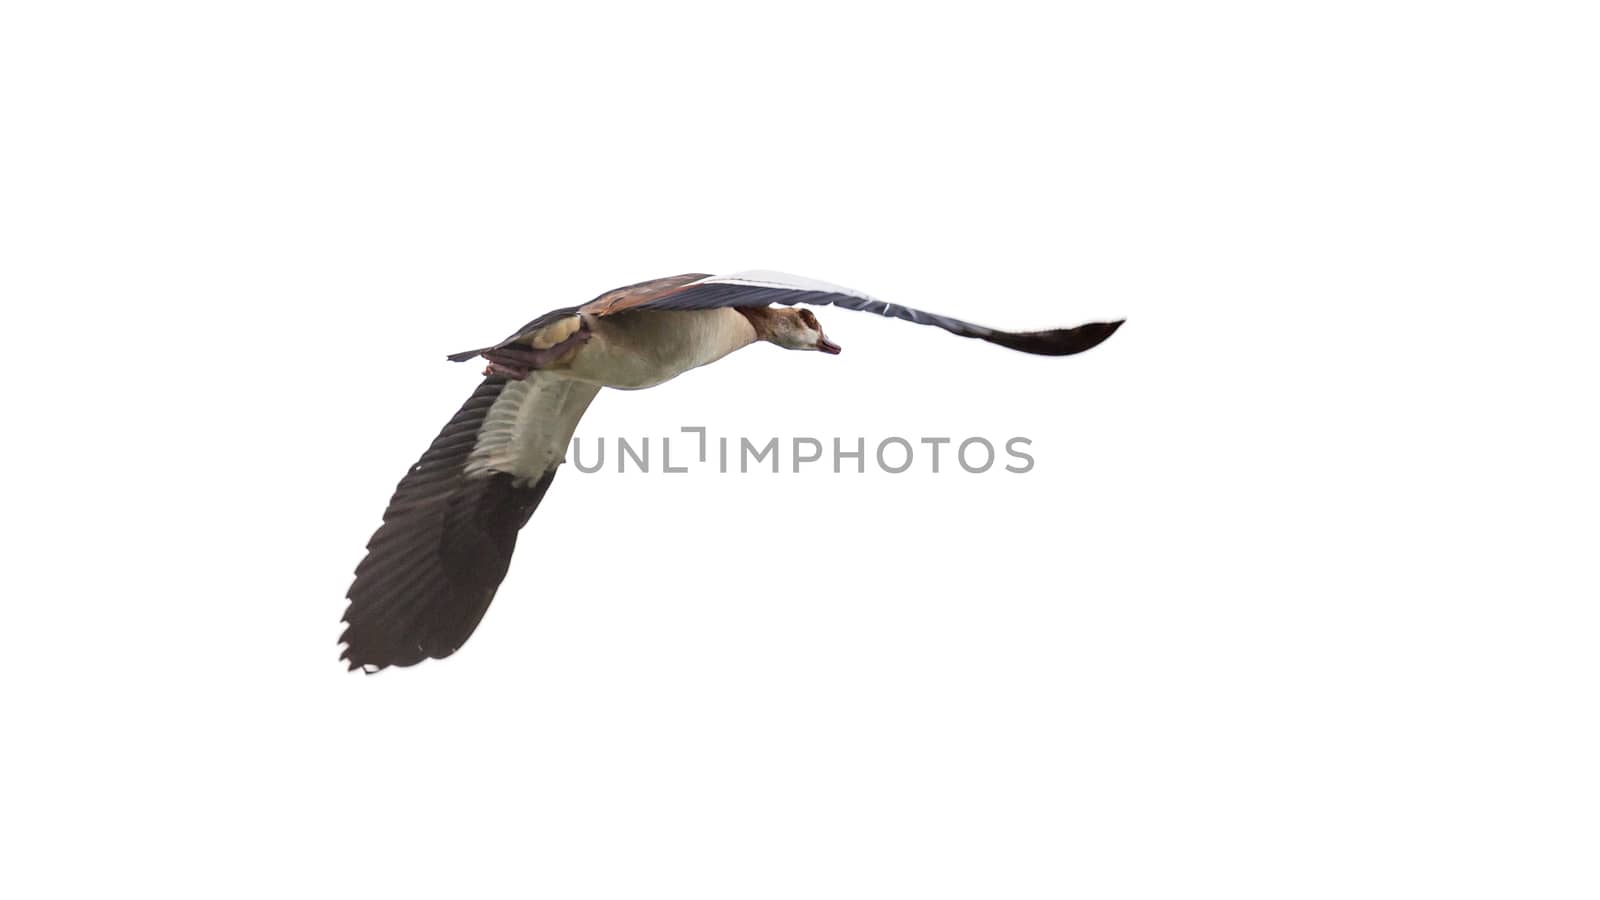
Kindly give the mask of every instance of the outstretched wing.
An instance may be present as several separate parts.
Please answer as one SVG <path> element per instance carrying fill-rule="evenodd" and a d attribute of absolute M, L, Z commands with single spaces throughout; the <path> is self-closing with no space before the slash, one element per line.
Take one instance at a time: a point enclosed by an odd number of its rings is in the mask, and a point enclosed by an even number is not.
<path fill-rule="evenodd" d="M 772 271 L 749 271 L 726 276 L 678 276 L 613 291 L 580 308 L 583 313 L 602 316 L 633 310 L 690 310 L 723 307 L 757 307 L 771 304 L 835 306 L 938 327 L 963 337 L 976 338 L 1026 353 L 1055 356 L 1069 355 L 1088 350 L 1109 338 L 1123 321 L 1089 323 L 1071 328 L 1029 332 L 1004 331 L 875 299 L 864 293 L 829 283 Z"/>
<path fill-rule="evenodd" d="M 507 571 L 518 533 L 545 495 L 576 425 L 599 388 L 541 371 L 520 382 L 487 377 L 399 483 L 348 594 L 342 656 L 353 669 L 412 665 L 426 658 L 442 658 L 458 650 L 477 627 Z"/>

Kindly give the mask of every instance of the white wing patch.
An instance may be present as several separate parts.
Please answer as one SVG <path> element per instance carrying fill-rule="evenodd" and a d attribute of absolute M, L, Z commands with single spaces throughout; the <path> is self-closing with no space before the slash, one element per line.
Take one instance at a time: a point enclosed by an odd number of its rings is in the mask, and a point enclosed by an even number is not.
<path fill-rule="evenodd" d="M 692 283 L 697 284 L 723 284 L 782 289 L 836 293 L 868 300 L 876 299 L 859 291 L 819 280 L 768 270 L 751 270 L 723 276 L 714 276 Z"/>
<path fill-rule="evenodd" d="M 509 381 L 488 412 L 464 468 L 464 475 L 472 476 L 494 471 L 510 473 L 524 480 L 535 480 L 564 460 L 565 451 L 579 420 L 598 391 L 598 387 L 554 374 L 535 372 L 522 381 Z"/>

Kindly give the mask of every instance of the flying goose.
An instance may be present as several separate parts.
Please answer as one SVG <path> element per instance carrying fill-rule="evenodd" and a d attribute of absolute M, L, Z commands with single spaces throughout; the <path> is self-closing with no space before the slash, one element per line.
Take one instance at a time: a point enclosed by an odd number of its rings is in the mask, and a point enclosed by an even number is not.
<path fill-rule="evenodd" d="M 455 362 L 481 357 L 487 361 L 484 380 L 399 483 L 348 592 L 342 659 L 369 672 L 451 655 L 472 635 L 506 574 L 517 536 L 547 492 L 578 422 L 601 387 L 640 389 L 654 386 L 761 340 L 789 349 L 840 353 L 811 311 L 794 305 L 833 306 L 907 320 L 1032 354 L 1063 356 L 1086 351 L 1107 339 L 1123 322 L 1096 322 L 1065 329 L 1021 333 L 1002 331 L 881 301 L 844 287 L 775 272 L 752 271 L 726 276 L 684 274 L 617 288 L 585 304 L 545 313 L 497 344 L 448 356 Z"/>

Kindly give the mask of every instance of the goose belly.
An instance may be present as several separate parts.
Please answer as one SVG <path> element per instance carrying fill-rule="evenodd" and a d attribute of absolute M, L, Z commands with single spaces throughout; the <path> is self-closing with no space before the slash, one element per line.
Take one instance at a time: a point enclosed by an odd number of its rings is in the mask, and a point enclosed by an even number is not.
<path fill-rule="evenodd" d="M 627 312 L 591 320 L 594 337 L 577 353 L 566 375 L 586 382 L 622 389 L 640 389 L 655 386 L 694 368 L 713 362 L 755 340 L 755 333 L 747 318 L 733 308 L 705 310 Z"/>

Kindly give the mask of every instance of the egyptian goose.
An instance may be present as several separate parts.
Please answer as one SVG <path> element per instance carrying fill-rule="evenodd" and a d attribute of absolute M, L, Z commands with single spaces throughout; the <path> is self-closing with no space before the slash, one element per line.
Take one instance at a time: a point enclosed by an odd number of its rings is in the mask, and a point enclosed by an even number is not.
<path fill-rule="evenodd" d="M 811 311 L 793 305 L 838 306 L 937 327 L 1027 353 L 1060 356 L 1083 352 L 1109 338 L 1122 321 L 1089 323 L 1074 328 L 1023 333 L 1001 331 L 884 302 L 843 287 L 774 272 L 750 271 L 722 277 L 685 273 L 612 290 L 583 305 L 550 311 L 495 345 L 449 356 L 456 362 L 482 356 L 488 363 L 483 381 L 399 484 L 348 590 L 342 660 L 369 671 L 445 657 L 459 649 L 477 627 L 506 573 L 518 534 L 548 490 L 578 422 L 601 387 L 636 389 L 652 387 L 760 340 L 789 349 L 839 354 Z"/>

